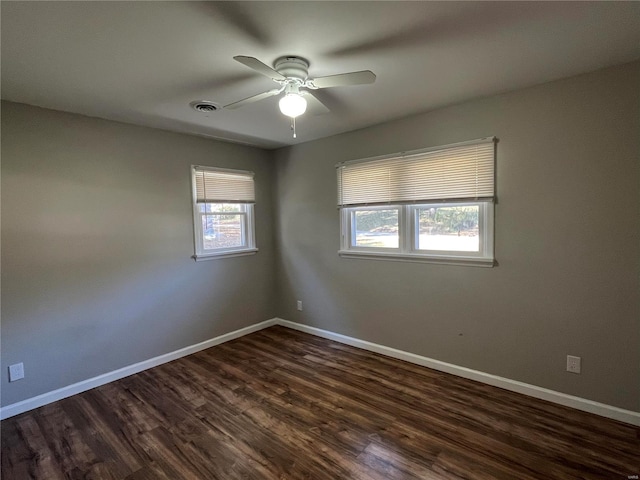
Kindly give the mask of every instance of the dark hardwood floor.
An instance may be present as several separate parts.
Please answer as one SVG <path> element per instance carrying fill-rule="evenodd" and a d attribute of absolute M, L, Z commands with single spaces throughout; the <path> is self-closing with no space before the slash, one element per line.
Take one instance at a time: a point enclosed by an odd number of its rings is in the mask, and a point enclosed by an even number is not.
<path fill-rule="evenodd" d="M 126 479 L 130 480 L 163 479 L 381 479 L 627 479 L 640 474 L 640 429 L 635 427 L 371 353 L 281 327 L 273 327 L 6 420 L 1 423 L 2 448 L 1 467 L 2 479 Z"/>

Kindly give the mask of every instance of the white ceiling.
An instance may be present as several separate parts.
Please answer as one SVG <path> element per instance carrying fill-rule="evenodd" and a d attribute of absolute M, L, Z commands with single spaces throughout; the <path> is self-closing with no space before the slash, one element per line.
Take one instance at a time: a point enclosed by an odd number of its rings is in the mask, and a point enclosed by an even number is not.
<path fill-rule="evenodd" d="M 137 124 L 237 141 L 268 148 L 298 143 L 368 126 L 454 103 L 537 84 L 640 58 L 640 2 L 282 2 L 1 2 L 2 99 Z M 376 84 L 322 90 L 318 94 L 333 111 L 323 115 L 304 114 L 297 123 L 298 139 L 292 138 L 287 117 L 278 112 L 276 96 L 235 110 L 222 110 L 204 116 L 188 107 L 191 100 L 210 100 L 222 105 L 277 87 L 275 83 L 233 60 L 234 55 L 253 56 L 270 65 L 281 55 L 297 55 L 310 59 L 310 77 L 368 69 L 378 74 Z"/>

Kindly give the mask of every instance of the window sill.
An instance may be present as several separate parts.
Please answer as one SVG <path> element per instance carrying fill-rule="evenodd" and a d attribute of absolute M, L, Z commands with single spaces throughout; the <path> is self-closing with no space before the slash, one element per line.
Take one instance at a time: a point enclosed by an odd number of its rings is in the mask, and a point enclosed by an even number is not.
<path fill-rule="evenodd" d="M 426 263 L 450 265 L 483 267 L 490 268 L 495 266 L 495 260 L 491 258 L 463 257 L 451 256 L 429 256 L 418 254 L 408 254 L 404 253 L 400 254 L 395 253 L 369 252 L 346 250 L 338 250 L 338 256 L 346 258 L 406 262 L 419 263 Z"/>
<path fill-rule="evenodd" d="M 193 255 L 192 257 L 196 262 L 213 260 L 232 257 L 254 255 L 259 250 L 256 248 L 252 248 L 252 249 L 232 250 L 210 254 L 204 255 Z"/>

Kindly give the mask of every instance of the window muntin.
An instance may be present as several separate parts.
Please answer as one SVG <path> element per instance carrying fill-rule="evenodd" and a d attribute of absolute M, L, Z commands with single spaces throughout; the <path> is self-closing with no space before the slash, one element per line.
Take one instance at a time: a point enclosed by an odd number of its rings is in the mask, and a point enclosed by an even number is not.
<path fill-rule="evenodd" d="M 192 166 L 195 259 L 200 260 L 226 256 L 256 253 L 254 227 L 254 204 L 255 199 L 253 172 L 222 169 L 210 167 Z"/>

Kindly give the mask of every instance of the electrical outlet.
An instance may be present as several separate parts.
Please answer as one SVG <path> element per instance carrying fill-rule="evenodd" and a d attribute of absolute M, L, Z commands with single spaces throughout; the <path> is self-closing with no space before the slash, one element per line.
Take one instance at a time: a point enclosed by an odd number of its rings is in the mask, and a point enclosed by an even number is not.
<path fill-rule="evenodd" d="M 298 300 L 297 303 L 297 309 L 298 311 L 302 311 L 303 309 L 303 304 L 301 300 Z"/>
<path fill-rule="evenodd" d="M 9 368 L 9 381 L 11 382 L 19 380 L 24 378 L 24 367 L 23 363 L 16 363 L 18 364 L 10 365 Z"/>
<path fill-rule="evenodd" d="M 581 357 L 567 355 L 567 363 L 566 370 L 569 372 L 579 374 L 581 373 Z"/>

